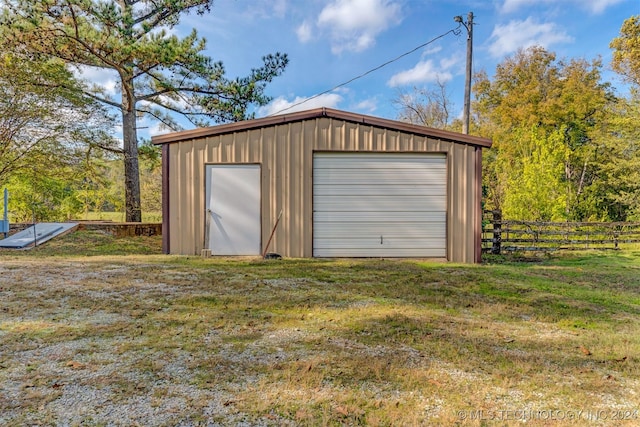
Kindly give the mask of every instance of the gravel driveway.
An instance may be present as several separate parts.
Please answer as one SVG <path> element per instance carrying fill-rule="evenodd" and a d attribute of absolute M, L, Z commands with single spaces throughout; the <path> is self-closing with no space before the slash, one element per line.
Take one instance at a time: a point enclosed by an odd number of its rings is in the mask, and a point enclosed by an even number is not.
<path fill-rule="evenodd" d="M 240 347 L 223 339 L 222 327 L 214 328 L 201 319 L 204 326 L 194 332 L 189 324 L 172 317 L 172 302 L 191 298 L 203 292 L 201 278 L 179 267 L 164 266 L 160 264 L 124 263 L 119 260 L 93 260 L 53 261 L 21 259 L 0 260 L 0 425 L 185 425 L 244 425 L 279 424 L 278 418 L 251 419 L 235 408 L 236 394 L 245 389 L 256 376 L 232 374 L 245 366 L 268 363 L 267 357 L 277 357 L 261 348 L 267 342 L 258 338 L 248 347 Z M 205 371 L 219 369 L 220 382 L 210 381 L 216 375 Z M 267 347 L 274 347 L 271 338 Z"/>

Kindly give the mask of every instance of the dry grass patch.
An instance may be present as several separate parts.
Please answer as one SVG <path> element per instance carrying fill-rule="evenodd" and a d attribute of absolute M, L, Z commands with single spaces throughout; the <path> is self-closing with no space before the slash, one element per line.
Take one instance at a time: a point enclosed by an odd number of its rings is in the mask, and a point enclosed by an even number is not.
<path fill-rule="evenodd" d="M 554 419 L 553 425 L 619 425 L 611 417 L 626 415 L 628 426 L 637 424 L 640 387 L 640 252 L 570 254 L 526 263 L 508 260 L 476 266 L 385 260 L 312 260 L 210 259 L 158 255 L 160 239 L 118 241 L 96 233 L 76 233 L 30 252 L 0 252 L 0 422 L 4 425 L 229 425 L 483 425 L 500 416 L 499 425 L 522 425 L 524 410 L 529 414 L 528 425 L 548 425 L 550 420 L 530 417 L 541 411 L 583 411 L 580 419 Z M 123 248 L 142 248 L 150 255 L 122 255 Z"/>

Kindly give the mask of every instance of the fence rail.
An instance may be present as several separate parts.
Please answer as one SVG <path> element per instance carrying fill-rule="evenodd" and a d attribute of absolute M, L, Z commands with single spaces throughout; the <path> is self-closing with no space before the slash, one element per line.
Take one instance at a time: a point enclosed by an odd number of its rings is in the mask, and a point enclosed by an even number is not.
<path fill-rule="evenodd" d="M 486 211 L 484 215 L 482 239 L 483 251 L 495 254 L 512 251 L 541 251 L 589 249 L 618 249 L 627 245 L 640 243 L 640 222 L 544 222 L 504 220 L 500 211 Z"/>

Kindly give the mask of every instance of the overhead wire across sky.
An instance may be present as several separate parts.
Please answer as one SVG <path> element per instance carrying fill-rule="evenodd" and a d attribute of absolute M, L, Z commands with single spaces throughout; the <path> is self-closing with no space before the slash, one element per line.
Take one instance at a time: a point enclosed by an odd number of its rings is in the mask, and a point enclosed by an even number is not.
<path fill-rule="evenodd" d="M 420 45 L 407 52 L 404 53 L 382 64 L 344 82 L 324 91 L 305 99 L 291 105 L 276 112 L 270 114 L 265 117 L 269 117 L 280 114 L 293 108 L 326 94 L 332 92 L 337 89 L 347 85 L 372 73 L 417 51 L 427 46 L 451 33 L 458 36 L 461 32 L 461 28 L 462 24 L 460 24 L 455 28 L 451 29 Z"/>

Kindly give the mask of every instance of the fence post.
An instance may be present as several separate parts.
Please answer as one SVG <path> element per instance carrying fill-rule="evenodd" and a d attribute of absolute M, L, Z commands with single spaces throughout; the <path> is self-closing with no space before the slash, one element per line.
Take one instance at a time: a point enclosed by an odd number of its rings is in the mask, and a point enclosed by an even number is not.
<path fill-rule="evenodd" d="M 492 210 L 493 218 L 493 233 L 491 253 L 499 255 L 501 252 L 502 230 L 502 215 L 500 210 Z"/>

